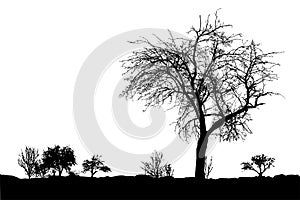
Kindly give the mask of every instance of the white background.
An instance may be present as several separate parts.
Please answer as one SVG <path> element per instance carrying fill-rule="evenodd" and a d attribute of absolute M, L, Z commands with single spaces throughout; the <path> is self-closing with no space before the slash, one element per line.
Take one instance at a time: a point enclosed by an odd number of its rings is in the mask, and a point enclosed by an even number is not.
<path fill-rule="evenodd" d="M 235 31 L 243 33 L 244 37 L 262 43 L 262 48 L 268 51 L 286 51 L 276 59 L 282 65 L 277 71 L 281 79 L 273 84 L 272 88 L 282 93 L 286 98 L 276 97 L 266 100 L 268 104 L 257 111 L 253 112 L 253 121 L 251 125 L 254 134 L 247 137 L 245 141 L 218 144 L 211 154 L 214 160 L 212 178 L 227 177 L 250 176 L 254 173 L 241 171 L 240 163 L 249 160 L 253 154 L 263 153 L 276 158 L 275 167 L 266 174 L 272 176 L 278 174 L 300 174 L 299 145 L 299 88 L 299 37 L 300 33 L 298 29 L 300 16 L 297 1 L 166 1 L 153 0 L 149 1 L 71 1 L 0 1 L 0 173 L 14 175 L 20 177 L 25 177 L 23 169 L 18 166 L 17 159 L 18 154 L 25 145 L 33 146 L 42 150 L 55 144 L 70 145 L 75 151 L 78 164 L 90 156 L 82 144 L 77 134 L 73 118 L 72 106 L 74 83 L 82 64 L 90 53 L 100 44 L 111 37 L 126 31 L 141 28 L 161 28 L 173 30 L 185 34 L 192 25 L 198 25 L 198 14 L 205 16 L 221 7 L 220 15 L 223 21 L 233 24 Z M 193 176 L 194 172 L 194 145 L 187 154 L 174 164 L 176 177 Z M 80 165 L 73 169 L 81 169 Z"/>

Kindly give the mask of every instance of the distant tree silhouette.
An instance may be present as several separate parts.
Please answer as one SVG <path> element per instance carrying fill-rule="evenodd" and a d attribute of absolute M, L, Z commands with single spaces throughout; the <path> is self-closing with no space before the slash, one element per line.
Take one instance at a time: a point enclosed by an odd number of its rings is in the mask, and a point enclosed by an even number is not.
<path fill-rule="evenodd" d="M 246 123 L 252 120 L 250 111 L 265 104 L 262 100 L 267 96 L 277 95 L 278 94 L 268 90 L 266 85 L 279 77 L 272 71 L 274 67 L 279 65 L 270 59 L 279 52 L 265 52 L 260 48 L 260 44 L 250 41 L 244 40 L 241 34 L 233 34 L 227 29 L 233 26 L 220 21 L 217 11 L 213 17 L 208 16 L 205 21 L 200 17 L 198 28 L 192 27 L 188 33 L 193 35 L 190 39 L 176 38 L 170 33 L 170 40 L 163 40 L 157 36 L 157 44 L 151 42 L 145 37 L 130 43 L 144 44 L 148 47 L 135 50 L 132 54 L 122 61 L 122 66 L 125 70 L 124 79 L 128 84 L 119 96 L 129 99 L 137 99 L 145 102 L 145 109 L 170 103 L 170 109 L 174 108 L 179 110 L 179 116 L 175 122 L 175 132 L 182 138 L 186 140 L 197 137 L 195 178 L 205 179 L 205 160 L 208 138 L 217 129 L 221 130 L 217 135 L 222 141 L 231 141 L 245 138 L 247 134 L 253 133 Z"/>
<path fill-rule="evenodd" d="M 91 173 L 91 177 L 94 177 L 95 174 L 100 171 L 107 172 L 111 172 L 111 169 L 107 166 L 104 165 L 104 161 L 102 160 L 101 159 L 102 156 L 98 155 L 93 155 L 91 159 L 92 160 L 84 160 L 82 165 L 83 167 L 83 173 L 89 172 Z"/>
<path fill-rule="evenodd" d="M 55 145 L 53 148 L 49 148 L 45 151 L 43 153 L 42 162 L 43 162 L 42 166 L 43 170 L 46 170 L 51 171 L 53 176 L 55 176 L 56 172 L 58 172 L 58 176 L 61 176 L 63 171 L 69 172 L 72 166 L 76 164 L 76 160 L 75 158 L 74 151 L 68 146 L 62 147 L 62 149 L 59 145 Z"/>
<path fill-rule="evenodd" d="M 213 165 L 212 167 L 213 162 L 213 158 L 212 156 L 209 162 L 207 161 L 207 157 L 205 157 L 205 178 L 208 179 L 212 170 L 213 170 Z"/>
<path fill-rule="evenodd" d="M 20 166 L 24 169 L 25 173 L 28 177 L 29 179 L 34 176 L 36 175 L 36 168 L 35 168 L 38 163 L 38 161 L 39 153 L 37 149 L 30 147 L 26 146 L 24 152 L 22 149 L 21 152 L 19 155 L 18 162 L 19 166 Z"/>
<path fill-rule="evenodd" d="M 164 162 L 163 153 L 156 151 L 154 151 L 150 157 L 151 162 L 144 162 L 143 160 L 142 164 L 141 169 L 143 169 L 146 175 L 148 175 L 154 178 L 158 178 L 166 176 L 173 176 L 173 174 L 174 170 L 172 168 L 170 164 Z"/>
<path fill-rule="evenodd" d="M 275 158 L 265 156 L 264 154 L 260 154 L 262 155 L 257 155 L 252 157 L 251 160 L 251 162 L 245 162 L 241 163 L 243 171 L 244 170 L 250 170 L 254 171 L 259 175 L 257 176 L 262 177 L 265 172 L 273 166 L 274 168 L 273 162 L 274 164 Z"/>

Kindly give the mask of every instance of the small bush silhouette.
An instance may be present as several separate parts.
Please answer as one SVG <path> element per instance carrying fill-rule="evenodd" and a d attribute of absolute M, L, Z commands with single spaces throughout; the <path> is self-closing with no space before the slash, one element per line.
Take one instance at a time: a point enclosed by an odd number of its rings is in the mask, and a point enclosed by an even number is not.
<path fill-rule="evenodd" d="M 207 161 L 207 157 L 205 157 L 205 169 L 204 167 L 205 174 L 205 178 L 208 179 L 212 170 L 213 170 L 213 165 L 212 167 L 213 161 L 213 157 L 211 157 L 209 162 Z"/>
<path fill-rule="evenodd" d="M 169 177 L 173 177 L 174 173 L 174 169 L 172 168 L 171 164 L 167 164 L 166 166 L 165 164 L 165 176 Z"/>
<path fill-rule="evenodd" d="M 111 172 L 111 169 L 107 166 L 104 165 L 104 161 L 102 159 L 101 161 L 101 156 L 97 155 L 93 155 L 91 159 L 92 160 L 84 160 L 82 165 L 83 167 L 83 173 L 89 172 L 91 173 L 91 177 L 94 177 L 95 174 L 100 171 L 107 172 Z"/>
<path fill-rule="evenodd" d="M 251 160 L 251 162 L 245 162 L 241 163 L 243 171 L 244 170 L 250 170 L 254 171 L 259 175 L 257 176 L 262 177 L 265 172 L 273 166 L 274 168 L 273 162 L 274 164 L 275 158 L 265 156 L 264 154 L 260 154 L 262 155 L 257 155 L 252 157 Z"/>
<path fill-rule="evenodd" d="M 68 174 L 69 177 L 78 177 L 80 173 L 79 171 L 69 171 Z"/>
<path fill-rule="evenodd" d="M 143 167 L 142 165 L 141 169 L 143 169 L 146 175 L 148 175 L 154 178 L 158 178 L 168 176 L 173 176 L 174 171 L 169 163 L 164 163 L 163 153 L 155 151 L 154 151 L 150 157 L 151 162 L 142 162 Z"/>
<path fill-rule="evenodd" d="M 24 169 L 25 173 L 28 177 L 29 179 L 34 176 L 36 176 L 36 167 L 38 164 L 38 160 L 39 154 L 37 149 L 30 147 L 26 146 L 24 152 L 22 149 L 21 152 L 19 155 L 18 162 L 19 166 L 20 166 Z"/>

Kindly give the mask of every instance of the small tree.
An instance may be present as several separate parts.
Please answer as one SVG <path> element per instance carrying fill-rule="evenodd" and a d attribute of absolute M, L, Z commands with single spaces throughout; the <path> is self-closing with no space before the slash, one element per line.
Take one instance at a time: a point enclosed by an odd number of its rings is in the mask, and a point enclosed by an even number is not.
<path fill-rule="evenodd" d="M 38 160 L 39 154 L 37 149 L 30 147 L 26 146 L 24 152 L 22 149 L 21 152 L 19 155 L 18 162 L 19 166 L 20 166 L 24 169 L 25 173 L 28 177 L 29 179 L 36 174 L 35 172 L 35 168 L 38 162 Z"/>
<path fill-rule="evenodd" d="M 54 148 L 49 148 L 48 146 L 48 150 L 43 152 L 43 156 L 42 160 L 43 164 L 43 170 L 52 170 L 52 173 L 54 177 L 57 171 L 60 177 L 61 176 L 64 169 L 67 172 L 69 172 L 72 166 L 76 164 L 76 160 L 75 158 L 74 151 L 68 146 L 62 148 L 58 145 L 55 145 Z"/>
<path fill-rule="evenodd" d="M 155 151 L 154 151 L 150 157 L 151 162 L 142 162 L 143 166 L 140 168 L 144 170 L 145 174 L 150 176 L 154 178 L 159 178 L 165 176 L 172 176 L 174 171 L 169 163 L 164 163 L 163 153 Z"/>
<path fill-rule="evenodd" d="M 250 170 L 254 171 L 259 175 L 257 176 L 262 177 L 264 172 L 266 172 L 266 170 L 271 168 L 273 166 L 274 168 L 273 162 L 274 164 L 275 158 L 265 156 L 264 154 L 260 154 L 262 155 L 257 155 L 252 157 L 251 160 L 251 162 L 245 162 L 241 163 L 243 171 L 244 170 Z"/>
<path fill-rule="evenodd" d="M 101 156 L 97 155 L 93 155 L 91 159 L 92 160 L 84 160 L 82 165 L 83 167 L 83 173 L 89 172 L 91 173 L 91 177 L 94 177 L 95 174 L 100 171 L 107 172 L 111 172 L 111 169 L 107 166 L 104 165 L 104 161 L 102 159 L 101 161 Z"/>
<path fill-rule="evenodd" d="M 209 162 L 207 161 L 207 157 L 205 157 L 205 178 L 208 179 L 210 174 L 213 169 L 212 163 L 213 159 L 212 156 Z"/>

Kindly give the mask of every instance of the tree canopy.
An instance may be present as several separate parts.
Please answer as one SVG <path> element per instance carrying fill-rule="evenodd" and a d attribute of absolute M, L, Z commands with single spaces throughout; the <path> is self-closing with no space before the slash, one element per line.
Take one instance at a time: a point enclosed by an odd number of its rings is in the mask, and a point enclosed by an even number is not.
<path fill-rule="evenodd" d="M 263 154 L 259 155 L 257 155 L 252 157 L 251 160 L 251 162 L 245 162 L 241 163 L 243 171 L 244 170 L 249 170 L 253 171 L 257 173 L 259 177 L 262 177 L 265 172 L 272 167 L 274 167 L 273 163 L 275 162 L 275 158 L 269 157 Z"/>
<path fill-rule="evenodd" d="M 49 170 L 52 170 L 53 175 L 55 175 L 56 172 L 58 172 L 58 175 L 61 176 L 64 169 L 66 172 L 70 171 L 71 167 L 72 166 L 76 164 L 76 159 L 74 153 L 74 151 L 68 146 L 62 147 L 62 149 L 59 145 L 55 145 L 53 148 L 49 148 L 48 146 L 48 150 L 45 151 L 44 150 L 42 159 L 43 163 L 43 167 Z"/>
<path fill-rule="evenodd" d="M 94 177 L 95 174 L 100 171 L 107 172 L 111 172 L 111 170 L 108 166 L 104 165 L 104 161 L 100 158 L 103 156 L 97 155 L 93 155 L 91 159 L 92 160 L 85 159 L 87 160 L 84 160 L 82 165 L 83 167 L 83 173 L 89 172 L 91 173 L 91 177 Z"/>

